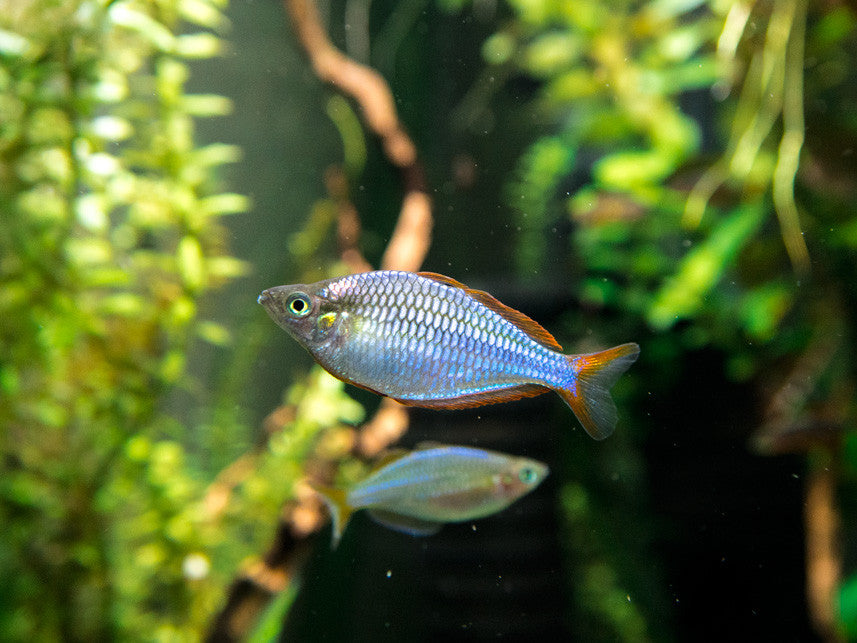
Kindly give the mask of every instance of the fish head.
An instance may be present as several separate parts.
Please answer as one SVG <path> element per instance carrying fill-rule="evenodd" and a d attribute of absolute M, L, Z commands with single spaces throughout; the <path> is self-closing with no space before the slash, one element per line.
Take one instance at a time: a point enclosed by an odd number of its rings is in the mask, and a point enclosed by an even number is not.
<path fill-rule="evenodd" d="M 334 302 L 322 295 L 320 284 L 294 284 L 274 287 L 264 290 L 258 298 L 258 303 L 264 306 L 270 317 L 301 344 L 312 352 L 319 348 L 327 345 L 339 336 L 347 314 Z"/>
<path fill-rule="evenodd" d="M 509 464 L 502 472 L 495 474 L 494 479 L 495 492 L 500 496 L 511 499 L 518 498 L 528 493 L 537 487 L 547 476 L 549 472 L 548 466 L 538 461 L 527 458 L 511 458 Z"/>

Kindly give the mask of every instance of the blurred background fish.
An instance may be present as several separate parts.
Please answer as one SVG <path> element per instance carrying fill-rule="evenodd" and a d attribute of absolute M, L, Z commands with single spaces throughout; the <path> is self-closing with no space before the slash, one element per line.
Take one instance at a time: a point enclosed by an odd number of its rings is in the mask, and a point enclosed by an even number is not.
<path fill-rule="evenodd" d="M 438 408 L 465 408 L 537 395 L 553 389 L 565 400 L 591 437 L 602 440 L 614 432 L 618 413 L 608 390 L 637 358 L 640 346 L 631 342 L 594 354 L 566 355 L 551 334 L 534 321 L 482 291 L 473 290 L 448 277 L 432 273 L 376 271 L 308 284 L 287 285 L 266 289 L 258 299 L 276 323 L 292 335 L 331 375 L 409 405 Z"/>
<path fill-rule="evenodd" d="M 329 508 L 333 525 L 332 537 L 333 547 L 337 545 L 353 513 L 366 508 L 374 520 L 393 529 L 414 535 L 429 535 L 437 532 L 444 523 L 466 521 L 484 517 L 503 510 L 516 500 L 536 488 L 549 473 L 547 465 L 535 460 L 470 447 L 426 445 L 411 452 L 394 451 L 381 460 L 369 475 L 349 488 L 344 489 L 313 485 Z"/>

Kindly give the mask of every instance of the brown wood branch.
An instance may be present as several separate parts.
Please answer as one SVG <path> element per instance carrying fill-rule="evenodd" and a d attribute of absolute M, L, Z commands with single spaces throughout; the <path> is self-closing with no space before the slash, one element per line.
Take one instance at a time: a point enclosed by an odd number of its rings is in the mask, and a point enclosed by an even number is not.
<path fill-rule="evenodd" d="M 352 452 L 359 457 L 366 459 L 375 458 L 385 449 L 400 439 L 408 429 L 409 419 L 406 407 L 390 398 L 383 398 L 378 409 L 370 421 L 363 425 L 359 432 Z"/>
<path fill-rule="evenodd" d="M 432 225 L 431 204 L 415 145 L 399 122 L 392 93 L 384 78 L 374 70 L 349 59 L 331 44 L 323 28 L 315 5 L 308 0 L 283 0 L 298 38 L 319 78 L 331 84 L 357 102 L 369 129 L 381 139 L 383 149 L 389 161 L 400 170 L 405 193 L 399 217 L 382 259 L 382 268 L 413 271 L 420 269 L 430 246 Z M 320 501 L 308 485 L 299 485 L 297 497 L 283 507 L 274 539 L 267 552 L 241 572 L 229 588 L 225 605 L 212 623 L 207 641 L 236 641 L 247 637 L 259 615 L 277 593 L 285 589 L 301 567 L 307 548 L 307 538 L 323 526 L 325 518 Z M 374 416 L 361 427 L 348 446 L 351 454 L 364 458 L 374 457 L 402 436 L 408 428 L 408 415 L 405 407 L 385 397 Z M 353 273 L 372 269 L 359 251 L 360 219 L 348 196 L 347 184 L 341 171 L 332 170 L 326 175 L 327 191 L 338 205 L 337 233 L 342 259 Z M 211 506 L 218 512 L 223 510 L 236 481 L 254 460 L 251 453 L 226 472 L 219 485 L 210 490 Z M 333 480 L 336 459 L 324 455 L 320 447 L 305 469 L 317 478 Z"/>
<path fill-rule="evenodd" d="M 837 395 L 828 395 L 825 404 L 814 403 L 812 398 L 820 380 L 842 349 L 843 343 L 842 313 L 834 295 L 821 300 L 814 314 L 814 330 L 805 349 L 793 360 L 782 376 L 777 375 L 777 385 L 766 394 L 763 426 L 753 436 L 754 447 L 762 454 L 806 453 L 818 446 L 837 448 L 846 427 L 845 417 L 853 392 L 848 384 L 838 379 Z"/>
<path fill-rule="evenodd" d="M 405 195 L 401 212 L 392 237 L 382 258 L 382 268 L 387 269 L 414 271 L 419 270 L 427 253 L 430 243 L 431 218 L 426 216 L 426 212 L 430 212 L 430 200 L 424 192 L 414 191 Z"/>
<path fill-rule="evenodd" d="M 395 165 L 402 168 L 415 164 L 417 159 L 416 149 L 410 138 L 399 123 L 391 90 L 382 76 L 376 71 L 350 59 L 332 45 L 324 30 L 315 4 L 309 0 L 284 0 L 285 7 L 290 17 L 297 36 L 316 74 L 321 80 L 334 86 L 345 94 L 355 99 L 360 106 L 367 126 L 380 137 L 386 154 Z"/>
<path fill-rule="evenodd" d="M 414 143 L 399 121 L 392 92 L 383 77 L 375 70 L 350 59 L 332 45 L 324 30 L 315 4 L 309 0 L 283 0 L 287 12 L 291 18 L 296 34 L 318 77 L 353 99 L 359 106 L 367 126 L 381 141 L 384 152 L 390 162 L 400 170 L 405 193 L 398 223 L 387 247 L 382 263 L 383 269 L 416 270 L 423 263 L 430 244 L 432 224 L 431 204 L 422 167 Z"/>
<path fill-rule="evenodd" d="M 844 317 L 833 297 L 826 297 L 816 312 L 816 326 L 807 348 L 796 358 L 777 388 L 770 393 L 765 411 L 765 425 L 754 435 L 753 444 L 758 452 L 771 455 L 789 453 L 811 454 L 806 475 L 804 513 L 806 564 L 806 595 L 809 617 L 821 641 L 836 643 L 843 639 L 836 625 L 838 617 L 835 595 L 841 579 L 842 561 L 839 511 L 836 505 L 836 463 L 848 425 L 847 412 L 854 395 L 852 382 L 839 378 L 823 404 L 813 403 L 812 398 L 819 381 L 843 347 L 842 321 Z"/>
<path fill-rule="evenodd" d="M 844 640 L 837 629 L 836 591 L 840 582 L 842 561 L 839 544 L 839 516 L 835 501 L 836 476 L 831 466 L 810 468 L 807 479 L 804 511 L 806 559 L 806 590 L 809 614 L 816 631 L 822 641 L 832 643 Z"/>
<path fill-rule="evenodd" d="M 244 566 L 230 586 L 225 605 L 216 616 L 206 640 L 210 642 L 229 643 L 245 639 L 254 626 L 259 615 L 277 594 L 286 589 L 297 571 L 301 567 L 309 549 L 306 537 L 317 530 L 323 523 L 317 520 L 316 524 L 292 519 L 296 511 L 300 515 L 300 500 L 289 502 L 283 509 L 283 517 L 279 522 L 272 542 L 267 552 L 259 559 L 254 560 Z M 320 517 L 320 512 L 316 510 L 315 515 Z"/>
<path fill-rule="evenodd" d="M 325 184 L 329 196 L 337 206 L 337 238 L 341 259 L 351 274 L 370 271 L 372 267 L 362 254 L 359 248 L 359 241 L 361 233 L 361 225 L 359 215 L 350 198 L 347 177 L 340 166 L 332 166 L 327 169 L 325 176 Z"/>

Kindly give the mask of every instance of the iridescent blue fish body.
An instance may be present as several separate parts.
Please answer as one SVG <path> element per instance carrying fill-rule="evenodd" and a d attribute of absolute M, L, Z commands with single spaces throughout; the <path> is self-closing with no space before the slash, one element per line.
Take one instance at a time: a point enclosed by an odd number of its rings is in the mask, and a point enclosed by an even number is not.
<path fill-rule="evenodd" d="M 637 357 L 640 348 L 632 342 L 594 354 L 564 355 L 555 339 L 537 323 L 484 292 L 471 289 L 447 277 L 431 273 L 376 271 L 308 284 L 280 286 L 265 290 L 258 299 L 274 320 L 308 350 L 325 369 L 338 378 L 411 405 L 438 408 L 461 408 L 511 400 L 554 390 L 569 404 L 586 430 L 596 439 L 606 438 L 616 426 L 617 412 L 608 390 Z"/>

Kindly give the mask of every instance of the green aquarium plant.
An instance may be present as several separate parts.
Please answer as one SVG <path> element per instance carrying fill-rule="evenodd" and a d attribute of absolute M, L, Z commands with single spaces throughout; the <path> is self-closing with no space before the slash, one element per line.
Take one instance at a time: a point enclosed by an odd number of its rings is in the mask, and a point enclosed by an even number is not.
<path fill-rule="evenodd" d="M 223 143 L 200 147 L 194 143 L 194 120 L 226 113 L 230 103 L 218 95 L 190 94 L 186 89 L 191 61 L 218 55 L 224 44 L 216 32 L 227 25 L 220 0 L 1 0 L 0 5 L 0 319 L 0 524 L 0 577 L 0 637 L 22 640 L 126 640 L 142 634 L 155 639 L 195 638 L 217 595 L 209 550 L 221 536 L 205 526 L 200 503 L 205 481 L 181 441 L 185 427 L 163 409 L 167 392 L 193 388 L 185 370 L 189 347 L 199 338 L 215 344 L 229 342 L 228 329 L 200 317 L 204 295 L 244 272 L 244 264 L 228 254 L 221 217 L 247 208 L 243 196 L 217 191 L 217 168 L 237 158 L 237 148 Z"/>

